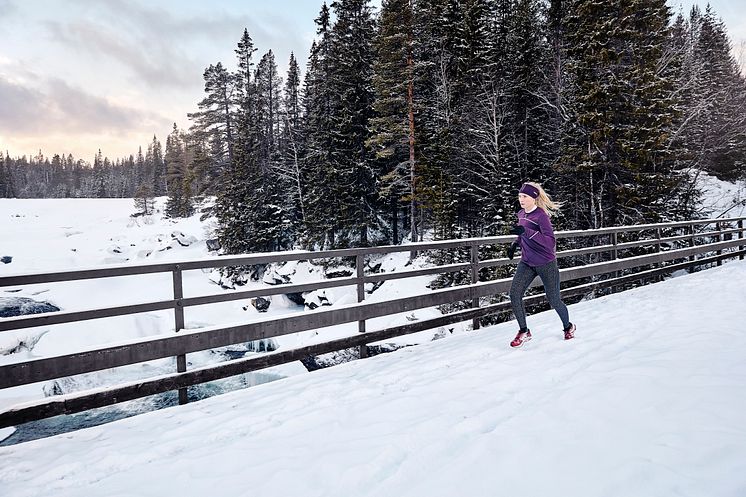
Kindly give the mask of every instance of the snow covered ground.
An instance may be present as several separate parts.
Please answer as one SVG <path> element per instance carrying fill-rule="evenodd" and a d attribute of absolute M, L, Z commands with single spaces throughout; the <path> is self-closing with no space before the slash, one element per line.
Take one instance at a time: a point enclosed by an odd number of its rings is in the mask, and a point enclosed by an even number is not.
<path fill-rule="evenodd" d="M 199 213 L 187 219 L 173 220 L 163 218 L 161 211 L 146 217 L 130 217 L 134 210 L 132 199 L 80 199 L 48 200 L 0 199 L 0 257 L 10 257 L 10 263 L 0 265 L 0 276 L 116 265 L 185 260 L 208 257 L 207 242 L 214 227 L 212 220 L 200 221 Z M 174 333 L 174 324 L 171 310 L 4 332 L 0 334 L 0 365 L 88 350 L 111 344 L 138 340 L 145 337 Z M 18 288 L 0 288 L 0 310 L 8 299 L 21 298 L 50 303 L 65 311 L 83 310 L 173 298 L 170 273 L 138 276 L 31 285 Z M 0 390 L 0 409 L 53 394 L 68 393 L 175 372 L 175 359 L 169 358 L 124 367 L 8 389 Z M 293 303 L 284 295 L 272 296 L 269 310 L 262 314 L 246 300 L 186 308 L 186 329 L 245 322 L 265 316 L 304 312 L 304 307 Z M 296 362 L 197 387 L 197 397 L 248 386 L 307 372 L 302 363 Z M 272 270 L 262 281 L 253 281 L 235 289 L 239 291 L 270 286 L 266 281 L 286 278 L 296 283 L 325 279 L 323 267 L 305 262 L 290 262 Z M 269 340 L 262 347 L 293 348 L 357 333 L 357 322 L 324 329 L 321 333 L 314 330 Z M 366 298 L 371 302 L 424 293 L 431 278 L 419 277 L 385 283 Z M 184 292 L 187 297 L 235 291 L 221 287 L 218 272 L 186 271 L 184 275 Z M 188 354 L 188 367 L 192 368 L 255 353 L 249 344 L 238 344 L 224 349 Z M 306 296 L 306 300 L 341 305 L 357 301 L 356 288 L 352 286 L 322 290 Z M 439 315 L 437 309 L 423 309 L 415 312 L 369 320 L 368 330 L 408 323 L 408 319 L 422 319 Z M 164 399 L 143 399 L 110 408 L 110 418 L 152 409 L 164 403 Z M 381 271 L 401 270 L 408 261 L 409 252 L 380 256 L 370 263 L 381 264 Z M 430 341 L 441 329 L 386 341 L 400 345 Z M 49 427 L 42 423 L 25 428 L 49 433 Z M 0 441 L 9 435 L 8 430 L 0 430 Z M 449 327 L 463 332 L 467 324 Z M 157 205 L 162 212 L 165 199 L 160 198 Z M 410 269 L 423 265 L 424 261 L 417 261 Z"/>
<path fill-rule="evenodd" d="M 299 496 L 532 496 L 697 496 L 740 497 L 746 494 L 746 327 L 744 314 L 746 263 L 738 260 L 724 266 L 570 306 L 571 317 L 579 326 L 576 340 L 561 341 L 560 323 L 552 311 L 528 317 L 535 339 L 516 351 L 507 346 L 516 329 L 512 322 L 203 400 L 186 406 L 170 408 L 55 437 L 0 448 L 0 488 L 4 497 L 43 496 L 159 496 L 166 495 Z"/>
<path fill-rule="evenodd" d="M 697 184 L 703 193 L 701 205 L 702 211 L 702 217 L 738 217 L 746 215 L 746 181 L 742 180 L 733 183 L 720 180 L 712 176 L 705 172 L 697 172 Z"/>

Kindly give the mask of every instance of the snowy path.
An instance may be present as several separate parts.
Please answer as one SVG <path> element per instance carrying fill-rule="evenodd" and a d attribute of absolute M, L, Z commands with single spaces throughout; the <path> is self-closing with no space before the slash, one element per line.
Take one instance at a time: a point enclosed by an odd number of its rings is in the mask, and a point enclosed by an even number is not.
<path fill-rule="evenodd" d="M 746 496 L 746 284 L 746 262 L 732 262 L 725 266 L 570 307 L 572 320 L 578 323 L 577 340 L 562 342 L 557 317 L 551 312 L 528 318 L 535 339 L 519 351 L 508 348 L 515 324 L 505 324 L 204 400 L 186 407 L 165 409 L 99 427 L 0 449 L 0 495 L 5 496 L 286 496 L 323 497 L 386 496 L 406 497 L 463 496 Z"/>

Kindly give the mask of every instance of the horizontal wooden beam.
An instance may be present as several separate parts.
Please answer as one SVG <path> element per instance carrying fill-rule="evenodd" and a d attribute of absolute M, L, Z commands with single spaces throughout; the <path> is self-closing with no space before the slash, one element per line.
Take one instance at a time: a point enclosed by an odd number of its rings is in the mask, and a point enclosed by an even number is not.
<path fill-rule="evenodd" d="M 248 266 L 278 262 L 325 259 L 389 253 L 465 248 L 474 245 L 510 244 L 516 237 L 512 235 L 497 236 L 428 242 L 419 242 L 406 245 L 396 245 L 320 251 L 288 251 L 232 256 L 216 256 L 194 260 L 134 265 L 111 266 L 89 269 L 0 276 L 0 287 L 7 287 L 33 284 L 113 277 L 155 273 L 235 266 Z M 554 234 L 558 238 L 585 238 L 625 232 L 702 225 L 743 221 L 746 217 L 733 217 L 735 218 L 698 220 L 642 225 L 632 225 L 586 230 L 559 231 Z"/>
<path fill-rule="evenodd" d="M 203 296 L 191 297 L 186 297 L 181 300 L 181 304 L 186 307 L 222 302 L 240 300 L 247 300 L 252 298 L 293 293 L 301 293 L 316 290 L 337 287 L 351 286 L 356 285 L 358 281 L 358 277 L 340 277 L 313 281 L 301 284 L 283 284 L 270 286 L 260 289 Z"/>
<path fill-rule="evenodd" d="M 101 309 L 78 311 L 66 311 L 45 313 L 28 316 L 23 316 L 0 319 L 0 332 L 7 331 L 11 331 L 28 328 L 75 322 L 140 313 L 172 309 L 177 305 L 177 300 L 167 300 L 155 302 L 114 307 Z"/>
<path fill-rule="evenodd" d="M 398 279 L 431 275 L 436 275 L 467 270 L 471 267 L 471 263 L 461 263 L 457 264 L 451 264 L 421 269 L 398 271 L 387 273 L 376 274 L 368 275 L 363 278 L 364 283 L 373 283 Z"/>

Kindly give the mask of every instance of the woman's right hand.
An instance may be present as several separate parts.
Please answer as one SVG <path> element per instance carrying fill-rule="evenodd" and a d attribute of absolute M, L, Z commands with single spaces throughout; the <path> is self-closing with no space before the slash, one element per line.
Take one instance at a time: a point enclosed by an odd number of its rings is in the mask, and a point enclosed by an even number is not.
<path fill-rule="evenodd" d="M 508 247 L 507 252 L 508 257 L 511 261 L 514 258 L 516 250 L 518 246 L 519 245 L 515 242 L 514 242 Z"/>

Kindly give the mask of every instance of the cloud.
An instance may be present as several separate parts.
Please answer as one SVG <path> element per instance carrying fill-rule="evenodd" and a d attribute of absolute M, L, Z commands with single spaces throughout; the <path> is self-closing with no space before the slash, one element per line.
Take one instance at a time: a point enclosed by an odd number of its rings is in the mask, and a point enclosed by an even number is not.
<path fill-rule="evenodd" d="M 131 70 L 141 82 L 149 86 L 160 88 L 189 87 L 199 83 L 205 64 L 194 55 L 203 46 L 195 50 L 196 44 L 230 47 L 237 42 L 248 20 L 245 16 L 212 15 L 178 18 L 169 10 L 116 0 L 101 2 L 89 0 L 77 0 L 77 4 L 86 8 L 89 18 L 79 18 L 67 22 L 52 20 L 45 23 L 52 40 L 80 52 L 86 52 L 118 62 Z"/>
<path fill-rule="evenodd" d="M 129 69 L 139 82 L 159 90 L 166 88 L 191 88 L 201 85 L 201 77 L 206 66 L 219 60 L 230 67 L 234 60 L 220 60 L 226 56 L 231 57 L 244 28 L 248 28 L 258 50 L 258 58 L 270 48 L 277 53 L 295 51 L 296 56 L 301 55 L 310 47 L 291 17 L 281 14 L 262 13 L 251 18 L 247 15 L 215 11 L 208 13 L 183 10 L 176 14 L 172 10 L 130 1 L 114 0 L 103 2 L 96 0 L 77 0 L 71 3 L 85 13 L 65 22 L 56 18 L 44 23 L 53 41 L 76 52 L 114 61 Z M 262 21 L 261 25 L 252 21 L 260 17 Z"/>
<path fill-rule="evenodd" d="M 17 7 L 12 0 L 0 0 L 0 19 L 6 19 L 10 17 L 17 11 Z"/>
<path fill-rule="evenodd" d="M 55 41 L 73 47 L 77 51 L 87 51 L 96 56 L 103 56 L 115 60 L 131 69 L 143 82 L 153 86 L 187 86 L 193 83 L 194 71 L 192 62 L 168 46 L 158 42 L 135 41 L 119 36 L 102 26 L 86 21 L 77 21 L 70 23 L 62 23 L 54 21 L 46 24 Z"/>
<path fill-rule="evenodd" d="M 169 121 L 157 115 L 134 109 L 115 105 L 102 98 L 85 92 L 57 79 L 49 79 L 43 88 L 35 88 L 13 82 L 0 75 L 0 114 L 0 132 L 10 135 L 38 135 L 41 140 L 46 133 L 59 133 L 71 135 L 85 133 L 95 134 L 104 132 L 115 133 L 123 133 L 146 126 L 165 127 Z"/>

